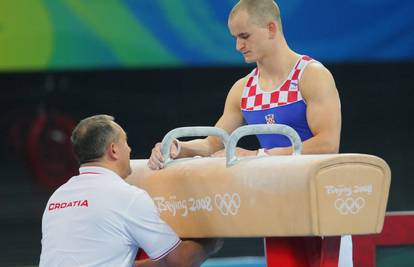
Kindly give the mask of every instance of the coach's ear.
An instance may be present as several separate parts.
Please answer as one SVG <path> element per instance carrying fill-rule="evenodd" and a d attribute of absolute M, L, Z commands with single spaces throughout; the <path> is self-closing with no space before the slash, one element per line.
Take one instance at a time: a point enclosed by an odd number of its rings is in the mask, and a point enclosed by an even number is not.
<path fill-rule="evenodd" d="M 110 143 L 107 148 L 106 152 L 108 159 L 113 160 L 119 159 L 118 158 L 118 148 L 116 143 Z"/>

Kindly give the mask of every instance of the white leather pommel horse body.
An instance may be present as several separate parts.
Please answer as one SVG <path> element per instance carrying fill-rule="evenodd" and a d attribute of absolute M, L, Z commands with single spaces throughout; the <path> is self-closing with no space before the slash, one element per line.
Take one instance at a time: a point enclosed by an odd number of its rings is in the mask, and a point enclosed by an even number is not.
<path fill-rule="evenodd" d="M 127 179 L 129 183 L 146 190 L 153 199 L 163 219 L 182 237 L 255 237 L 308 236 L 333 236 L 378 233 L 382 231 L 390 183 L 390 170 L 385 161 L 375 156 L 362 154 L 346 154 L 300 155 L 301 145 L 300 138 L 290 127 L 278 125 L 245 126 L 238 129 L 229 137 L 224 131 L 212 127 L 196 128 L 195 134 L 191 134 L 192 129 L 180 128 L 163 139 L 162 152 L 167 162 L 165 169 L 157 171 L 150 170 L 147 166 L 147 160 L 131 160 L 133 172 Z M 211 131 L 207 134 L 221 136 L 227 150 L 227 158 L 191 158 L 171 160 L 168 153 L 172 139 L 184 136 L 201 136 L 199 129 Z M 238 140 L 245 135 L 259 133 L 280 133 L 288 136 L 292 142 L 295 152 L 290 156 L 269 156 L 237 158 L 234 153 Z"/>

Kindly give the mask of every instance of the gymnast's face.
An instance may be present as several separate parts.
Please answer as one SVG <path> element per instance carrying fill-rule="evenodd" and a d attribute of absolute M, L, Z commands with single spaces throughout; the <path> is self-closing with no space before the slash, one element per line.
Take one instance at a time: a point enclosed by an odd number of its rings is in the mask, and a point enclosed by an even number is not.
<path fill-rule="evenodd" d="M 235 38 L 236 42 L 236 49 L 244 56 L 246 63 L 251 63 L 259 61 L 263 58 L 266 50 L 266 41 L 268 38 L 268 29 L 265 27 L 261 27 L 252 22 L 247 11 L 242 9 L 237 11 L 231 15 L 228 21 L 228 25 L 231 35 Z"/>

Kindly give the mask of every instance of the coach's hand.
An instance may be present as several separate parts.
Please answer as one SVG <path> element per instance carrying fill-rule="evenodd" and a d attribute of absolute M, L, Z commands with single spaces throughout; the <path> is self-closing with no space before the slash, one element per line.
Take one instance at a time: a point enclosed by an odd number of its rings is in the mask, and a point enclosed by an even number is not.
<path fill-rule="evenodd" d="M 157 143 L 152 150 L 151 155 L 147 163 L 149 168 L 153 170 L 158 170 L 164 168 L 164 159 L 160 151 L 161 143 Z M 176 138 L 172 143 L 170 149 L 170 156 L 172 159 L 177 158 L 180 152 L 180 146 L 179 142 Z"/>

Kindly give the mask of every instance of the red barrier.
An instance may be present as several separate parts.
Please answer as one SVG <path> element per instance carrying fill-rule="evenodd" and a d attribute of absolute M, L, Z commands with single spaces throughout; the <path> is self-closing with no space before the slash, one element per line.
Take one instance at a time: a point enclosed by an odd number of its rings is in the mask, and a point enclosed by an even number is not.
<path fill-rule="evenodd" d="M 409 211 L 407 212 L 387 212 L 386 215 L 383 230 L 380 234 L 370 235 L 353 236 L 353 245 L 354 267 L 376 267 L 376 246 L 391 246 L 414 245 L 414 211 Z"/>
<path fill-rule="evenodd" d="M 317 237 L 273 237 L 265 239 L 265 246 L 267 267 L 274 267 L 278 266 L 289 267 L 337 267 L 339 255 L 340 237 L 327 237 L 323 238 Z"/>
<path fill-rule="evenodd" d="M 338 265 L 340 237 L 326 237 L 323 239 L 316 237 L 281 237 L 273 238 L 266 238 L 266 253 L 267 267 L 274 267 L 278 266 L 291 267 L 333 267 Z M 390 212 L 386 213 L 383 230 L 380 234 L 353 236 L 353 247 L 354 267 L 376 267 L 376 246 L 397 246 L 414 244 L 414 211 L 409 212 Z"/>

